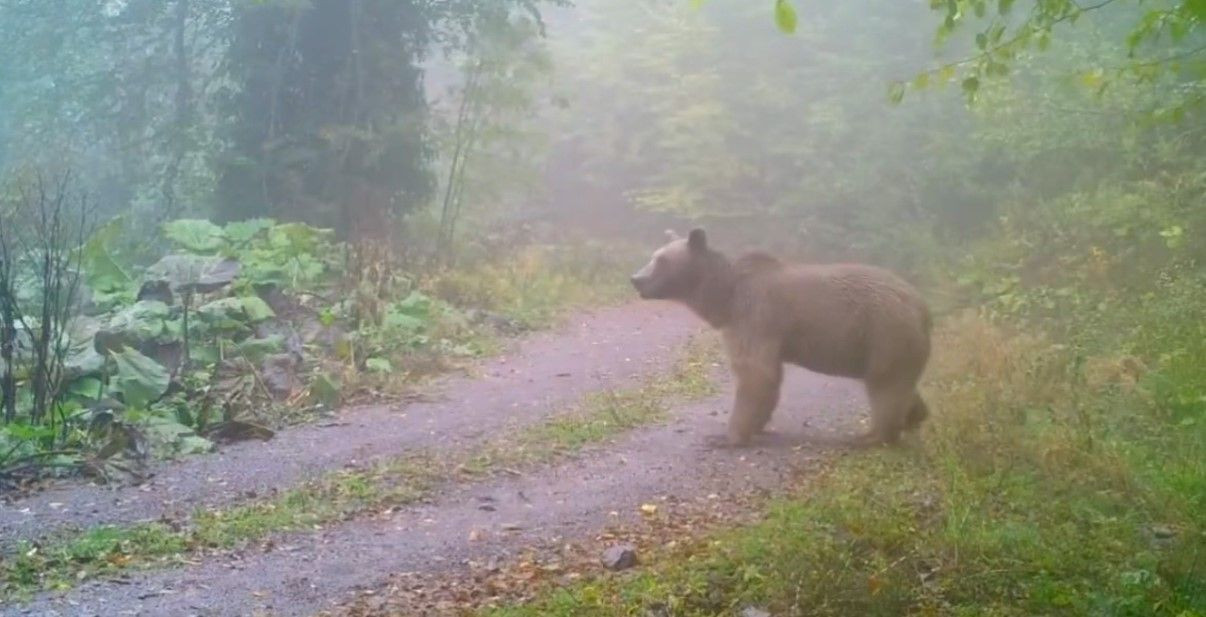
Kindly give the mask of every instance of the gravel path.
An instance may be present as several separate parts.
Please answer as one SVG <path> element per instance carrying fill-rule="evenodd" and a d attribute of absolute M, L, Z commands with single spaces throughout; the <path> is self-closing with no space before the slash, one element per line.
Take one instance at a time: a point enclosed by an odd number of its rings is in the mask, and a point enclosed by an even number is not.
<path fill-rule="evenodd" d="M 527 546 L 559 538 L 574 538 L 637 515 L 640 504 L 734 493 L 755 486 L 772 490 L 818 456 L 795 448 L 802 425 L 827 430 L 847 430 L 862 399 L 857 384 L 792 371 L 785 386 L 783 407 L 758 447 L 742 450 L 709 449 L 702 445 L 705 435 L 723 432 L 729 393 L 681 408 L 670 423 L 635 432 L 588 455 L 520 477 L 508 477 L 454 487 L 429 504 L 401 510 L 383 518 L 355 521 L 313 533 L 282 536 L 270 550 L 223 556 L 192 567 L 129 576 L 125 581 L 89 583 L 63 596 L 45 595 L 31 604 L 0 613 L 4 615 L 187 615 L 220 616 L 251 615 L 300 616 L 331 608 L 359 590 L 381 585 L 389 573 L 449 570 L 510 555 Z"/>
<path fill-rule="evenodd" d="M 199 506 L 218 506 L 292 485 L 331 470 L 421 448 L 438 449 L 461 446 L 489 436 L 509 426 L 535 422 L 580 399 L 588 391 L 636 384 L 641 378 L 668 369 L 678 349 L 700 328 L 681 307 L 658 303 L 637 303 L 581 315 L 559 330 L 535 334 L 515 343 L 507 353 L 489 360 L 470 371 L 472 375 L 445 378 L 433 385 L 440 394 L 434 402 L 352 408 L 325 422 L 284 431 L 268 442 L 247 442 L 223 447 L 218 453 L 160 464 L 153 478 L 138 486 L 113 487 L 68 484 L 0 505 L 0 550 L 10 549 L 18 540 L 33 540 L 61 530 L 103 524 L 122 524 L 188 513 Z"/>

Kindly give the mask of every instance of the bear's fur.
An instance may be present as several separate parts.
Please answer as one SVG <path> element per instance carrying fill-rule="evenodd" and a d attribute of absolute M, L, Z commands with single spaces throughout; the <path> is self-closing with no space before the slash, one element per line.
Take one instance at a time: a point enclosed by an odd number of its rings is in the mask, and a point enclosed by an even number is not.
<path fill-rule="evenodd" d="M 811 265 L 786 263 L 764 253 L 749 253 L 733 261 L 709 247 L 704 230 L 696 229 L 685 240 L 669 232 L 672 240 L 655 252 L 650 262 L 631 279 L 642 298 L 681 301 L 712 326 L 721 330 L 738 387 L 726 442 L 734 446 L 748 445 L 753 434 L 763 431 L 777 405 L 785 361 L 818 373 L 863 380 L 870 402 L 872 425 L 867 433 L 853 440 L 858 446 L 897 442 L 902 431 L 917 429 L 929 412 L 916 387 L 930 356 L 931 315 L 925 302 L 913 287 L 886 269 L 856 264 Z"/>

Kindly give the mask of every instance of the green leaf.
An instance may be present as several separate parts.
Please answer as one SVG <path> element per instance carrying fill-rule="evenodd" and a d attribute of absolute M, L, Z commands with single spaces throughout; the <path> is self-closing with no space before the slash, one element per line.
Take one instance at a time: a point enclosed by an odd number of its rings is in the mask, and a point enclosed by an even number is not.
<path fill-rule="evenodd" d="M 211 254 L 221 248 L 225 239 L 222 229 L 208 220 L 200 219 L 180 219 L 163 224 L 164 236 L 189 251 L 197 253 Z"/>
<path fill-rule="evenodd" d="M 1087 88 L 1093 90 L 1099 89 L 1104 82 L 1104 70 L 1097 68 L 1086 72 L 1081 75 L 1081 83 Z"/>
<path fill-rule="evenodd" d="M 198 320 L 221 330 L 239 330 L 246 327 L 248 321 L 242 298 L 234 297 L 226 297 L 209 302 L 197 307 L 194 314 Z"/>
<path fill-rule="evenodd" d="M 383 320 L 383 325 L 388 328 L 398 329 L 410 332 L 415 332 L 424 328 L 427 320 L 394 310 L 390 310 L 385 316 Z"/>
<path fill-rule="evenodd" d="M 178 438 L 175 445 L 178 452 L 182 454 L 202 454 L 210 452 L 214 449 L 214 444 L 209 440 L 197 435 L 185 435 Z"/>
<path fill-rule="evenodd" d="M 234 281 L 241 269 L 237 261 L 215 257 L 191 255 L 167 255 L 147 270 L 147 278 L 151 280 L 160 280 L 167 281 L 173 289 L 180 291 L 191 291 L 206 293 L 218 290 Z"/>
<path fill-rule="evenodd" d="M 1166 246 L 1171 249 L 1177 249 L 1182 246 L 1184 238 L 1184 229 L 1178 225 L 1173 225 L 1159 232 L 1159 234 L 1165 241 Z"/>
<path fill-rule="evenodd" d="M 795 32 L 797 27 L 797 13 L 789 0 L 776 0 L 775 9 L 775 23 L 782 32 L 790 34 Z"/>
<path fill-rule="evenodd" d="M 284 346 L 284 338 L 278 334 L 263 338 L 254 338 L 248 339 L 237 344 L 237 348 L 242 355 L 252 362 L 259 363 L 268 355 L 279 352 Z"/>
<path fill-rule="evenodd" d="M 275 226 L 275 220 L 265 218 L 230 222 L 226 224 L 223 231 L 225 238 L 233 245 L 240 246 L 249 242 L 262 232 Z"/>
<path fill-rule="evenodd" d="M 311 252 L 319 248 L 324 241 L 333 235 L 333 230 L 316 228 L 302 223 L 287 223 L 274 226 L 269 231 L 269 241 L 272 246 L 281 249 L 287 249 L 293 254 L 304 252 Z"/>
<path fill-rule="evenodd" d="M 71 382 L 66 388 L 66 392 L 73 396 L 87 400 L 95 401 L 100 398 L 103 393 L 104 386 L 100 379 L 93 377 L 82 377 Z"/>
<path fill-rule="evenodd" d="M 380 358 L 371 358 L 365 361 L 365 366 L 369 371 L 377 373 L 389 373 L 393 371 L 392 365 L 388 359 Z"/>
<path fill-rule="evenodd" d="M 889 87 L 889 99 L 891 103 L 898 104 L 903 100 L 906 88 L 904 83 L 896 82 Z"/>
<path fill-rule="evenodd" d="M 151 415 L 145 422 L 143 429 L 150 441 L 155 444 L 181 454 L 199 454 L 211 451 L 214 447 L 213 442 L 197 435 L 193 429 L 172 419 Z"/>
<path fill-rule="evenodd" d="M 430 315 L 433 303 L 430 297 L 418 291 L 413 291 L 401 302 L 396 305 L 397 310 L 405 314 L 422 317 L 426 317 Z"/>
<path fill-rule="evenodd" d="M 117 224 L 120 218 L 96 231 L 84 245 L 81 256 L 83 269 L 89 286 L 98 291 L 107 292 L 126 289 L 133 285 L 133 281 L 129 274 L 118 264 L 109 247 L 112 242 L 122 230 Z"/>
<path fill-rule="evenodd" d="M 170 338 L 169 321 L 171 317 L 171 309 L 163 302 L 156 300 L 143 300 L 125 308 L 113 315 L 103 327 L 103 342 L 116 339 L 124 343 L 134 341 L 141 342 Z M 121 345 L 111 345 L 116 348 Z"/>
<path fill-rule="evenodd" d="M 161 365 L 132 348 L 127 347 L 112 353 L 112 357 L 117 367 L 116 379 L 123 394 L 123 402 L 129 407 L 145 409 L 153 402 L 162 397 L 169 387 L 170 377 L 166 369 Z"/>
<path fill-rule="evenodd" d="M 260 322 L 275 317 L 275 313 L 267 303 L 263 299 L 258 296 L 246 296 L 242 298 L 243 309 L 249 321 L 254 322 Z"/>
<path fill-rule="evenodd" d="M 340 385 L 336 379 L 326 374 L 317 374 L 311 383 L 310 390 L 311 398 L 316 404 L 320 404 L 328 409 L 332 409 L 338 406 L 341 398 Z"/>

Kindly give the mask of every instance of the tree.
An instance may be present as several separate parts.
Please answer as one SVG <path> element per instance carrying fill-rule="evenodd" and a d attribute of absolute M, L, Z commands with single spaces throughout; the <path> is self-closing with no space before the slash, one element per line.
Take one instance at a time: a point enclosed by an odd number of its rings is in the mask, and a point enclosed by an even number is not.
<path fill-rule="evenodd" d="M 730 234 L 742 233 L 762 245 L 807 246 L 811 253 L 829 255 L 881 255 L 913 242 L 908 235 L 942 209 L 969 213 L 959 225 L 972 226 L 990 215 L 977 186 L 965 188 L 960 179 L 981 173 L 976 157 L 965 156 L 967 145 L 951 137 L 970 120 L 958 101 L 937 98 L 915 106 L 892 108 L 884 95 L 886 83 L 931 58 L 928 42 L 910 35 L 905 25 L 923 28 L 927 16 L 904 3 L 879 0 L 825 5 L 800 24 L 793 37 L 775 36 L 762 11 L 739 2 L 714 0 L 695 11 L 680 5 L 583 3 L 585 31 L 559 48 L 558 59 L 568 68 L 561 88 L 574 94 L 562 126 L 560 144 L 573 143 L 578 166 L 559 175 L 583 178 L 576 195 L 592 195 L 597 209 L 623 199 L 635 208 L 722 226 Z M 940 162 L 918 153 L 947 152 Z"/>
<path fill-rule="evenodd" d="M 7 169 L 72 161 L 82 183 L 94 188 L 101 216 L 131 205 L 140 210 L 139 220 L 154 222 L 207 206 L 211 159 L 216 151 L 214 94 L 223 85 L 217 67 L 231 8 L 228 1 L 198 2 L 194 0 L 129 0 L 121 3 L 90 0 L 13 0 L 0 6 L 0 63 L 8 68 L 0 79 L 0 102 L 13 120 L 7 128 Z"/>
<path fill-rule="evenodd" d="M 1060 26 L 1072 26 L 1102 15 L 1098 24 L 1111 23 L 1113 37 L 1126 52 L 1125 59 L 1109 65 L 1087 60 L 1077 71 L 1086 86 L 1103 93 L 1115 80 L 1164 85 L 1175 92 L 1162 106 L 1141 110 L 1159 119 L 1180 121 L 1189 113 L 1200 111 L 1206 101 L 1206 44 L 1201 28 L 1206 19 L 1206 3 L 1201 0 L 1174 0 L 1154 5 L 1137 0 L 1035 0 L 1018 8 L 1016 0 L 931 0 L 930 7 L 944 15 L 937 32 L 937 41 L 942 44 L 967 27 L 975 29 L 972 54 L 921 73 L 909 83 L 899 82 L 892 87 L 892 98 L 899 102 L 908 88 L 923 89 L 935 83 L 957 82 L 970 100 L 974 100 L 985 80 L 1006 76 L 1014 64 L 1030 50 L 1047 51 Z M 785 32 L 795 32 L 796 16 L 789 0 L 775 0 L 775 20 Z M 692 4 L 701 5 L 704 0 L 692 0 Z"/>
<path fill-rule="evenodd" d="M 231 99 L 230 151 L 223 158 L 219 191 L 220 215 L 226 219 L 263 215 L 333 226 L 347 234 L 357 224 L 361 231 L 386 229 L 389 215 L 409 210 L 429 195 L 432 184 L 427 165 L 431 154 L 425 123 L 425 102 L 419 63 L 432 40 L 432 26 L 424 2 L 381 0 L 319 0 L 305 4 L 283 0 L 239 6 L 227 60 L 237 91 Z"/>

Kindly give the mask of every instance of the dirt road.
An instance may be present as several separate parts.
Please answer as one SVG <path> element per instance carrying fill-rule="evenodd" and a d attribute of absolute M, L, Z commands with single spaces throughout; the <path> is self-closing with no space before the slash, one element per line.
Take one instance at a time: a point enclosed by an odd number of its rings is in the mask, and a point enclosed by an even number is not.
<path fill-rule="evenodd" d="M 680 406 L 668 422 L 630 432 L 581 456 L 522 475 L 448 486 L 428 502 L 380 516 L 350 521 L 312 533 L 280 535 L 265 549 L 220 554 L 190 566 L 131 575 L 119 581 L 93 581 L 64 594 L 43 594 L 27 605 L 3 607 L 2 615 L 310 615 L 346 600 L 355 591 L 381 585 L 391 572 L 455 572 L 470 563 L 503 558 L 533 543 L 580 536 L 636 514 L 641 503 L 724 495 L 756 486 L 772 490 L 815 456 L 794 446 L 805 425 L 827 429 L 850 428 L 863 401 L 857 384 L 790 370 L 772 433 L 750 450 L 716 450 L 703 447 L 704 435 L 723 432 L 731 391 L 727 383 L 716 397 Z M 506 428 L 533 423 L 566 410 L 588 392 L 625 386 L 670 367 L 683 345 L 701 326 L 678 306 L 638 303 L 581 316 L 565 328 L 519 341 L 509 355 L 485 362 L 471 375 L 443 380 L 440 400 L 390 408 L 374 407 L 347 410 L 335 424 L 289 430 L 267 444 L 242 444 L 216 455 L 163 466 L 148 485 L 118 489 L 64 486 L 0 508 L 0 536 L 7 547 L 18 538 L 35 538 L 51 530 L 170 517 L 201 505 L 221 505 L 264 494 L 335 468 L 422 448 L 468 449 Z"/>

